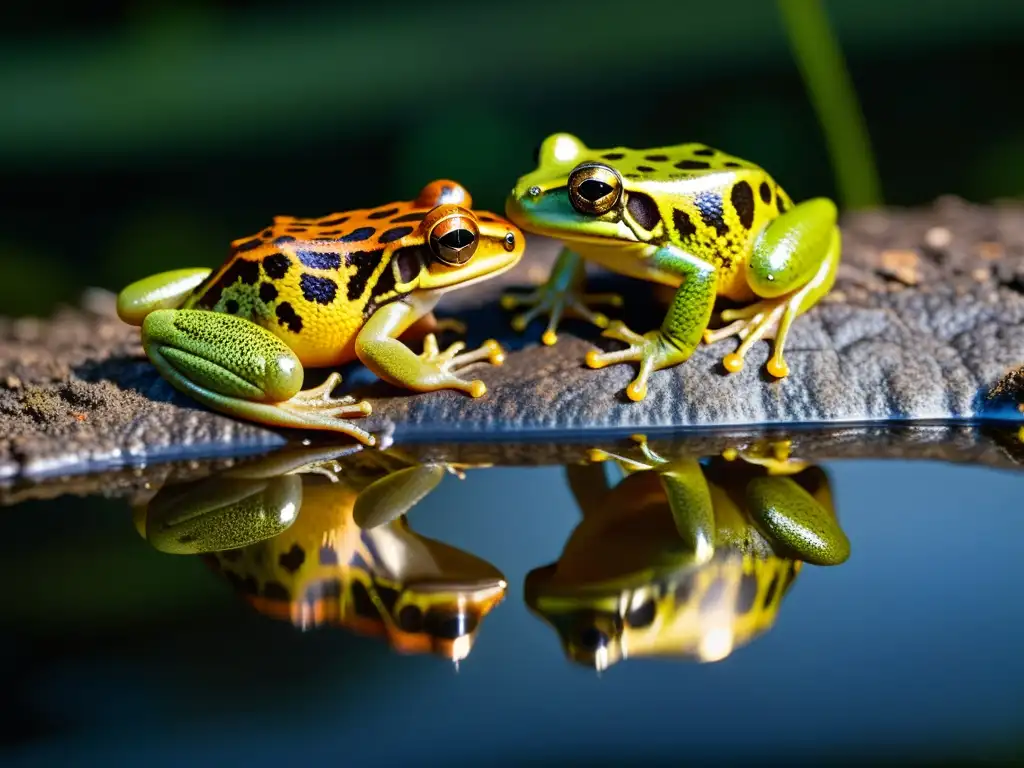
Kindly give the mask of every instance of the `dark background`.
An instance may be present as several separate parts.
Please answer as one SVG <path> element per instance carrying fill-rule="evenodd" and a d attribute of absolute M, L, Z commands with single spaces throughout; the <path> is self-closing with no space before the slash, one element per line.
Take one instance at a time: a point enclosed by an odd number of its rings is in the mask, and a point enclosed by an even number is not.
<path fill-rule="evenodd" d="M 39 0 L 6 12 L 0 33 L 0 312 L 47 314 L 58 301 L 73 301 L 86 284 L 115 289 L 159 269 L 219 264 L 230 240 L 259 229 L 275 214 L 316 215 L 412 197 L 432 177 L 453 177 L 468 186 L 480 206 L 497 209 L 517 176 L 531 167 L 533 149 L 548 132 L 568 129 L 592 145 L 652 146 L 699 140 L 760 163 L 797 198 L 825 194 L 846 202 L 836 183 L 823 132 L 801 78 L 776 3 L 761 0 L 712 3 L 681 0 L 414 3 L 260 2 L 62 2 Z M 1014 0 L 861 0 L 823 4 L 843 51 L 871 139 L 885 203 L 917 206 L 949 192 L 980 202 L 1024 192 L 1024 100 L 1020 96 L 1024 4 Z"/>

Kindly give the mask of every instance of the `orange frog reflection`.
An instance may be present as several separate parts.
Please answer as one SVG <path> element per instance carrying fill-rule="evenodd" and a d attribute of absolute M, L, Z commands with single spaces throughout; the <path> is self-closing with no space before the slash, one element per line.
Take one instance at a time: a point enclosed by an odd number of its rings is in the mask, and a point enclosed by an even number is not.
<path fill-rule="evenodd" d="M 721 660 L 773 626 L 782 601 L 805 562 L 821 565 L 839 565 L 849 557 L 849 543 L 835 516 L 827 475 L 820 469 L 788 457 L 788 443 L 758 446 L 702 461 L 694 458 L 664 459 L 653 452 L 641 436 L 636 458 L 593 451 L 594 463 L 567 467 L 568 480 L 583 516 L 556 563 L 530 571 L 525 581 L 525 599 L 530 609 L 557 631 L 569 659 L 602 670 L 628 657 L 673 656 L 708 662 Z M 612 458 L 625 476 L 615 485 L 609 484 L 603 463 Z"/>
<path fill-rule="evenodd" d="M 399 653 L 432 653 L 457 661 L 468 656 L 482 620 L 504 597 L 507 584 L 501 572 L 482 559 L 411 530 L 404 514 L 435 488 L 447 473 L 460 473 L 456 465 L 412 462 L 394 450 L 387 452 L 348 449 L 311 449 L 272 456 L 201 481 L 163 488 L 146 504 L 136 505 L 136 524 L 141 535 L 157 549 L 167 553 L 203 555 L 258 612 L 306 629 L 324 625 L 338 626 L 360 634 L 383 637 Z"/>

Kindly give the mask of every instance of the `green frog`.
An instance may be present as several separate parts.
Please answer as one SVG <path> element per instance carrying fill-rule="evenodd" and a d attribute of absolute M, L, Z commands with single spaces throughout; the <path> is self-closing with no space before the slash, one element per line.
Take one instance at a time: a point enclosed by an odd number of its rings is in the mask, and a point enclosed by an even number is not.
<path fill-rule="evenodd" d="M 766 371 L 780 379 L 790 372 L 783 353 L 786 338 L 794 319 L 817 303 L 833 286 L 842 248 L 836 205 L 824 197 L 795 204 L 763 167 L 699 143 L 647 149 L 615 148 L 591 149 L 570 133 L 550 135 L 539 148 L 537 168 L 518 179 L 506 202 L 506 215 L 523 230 L 561 240 L 565 245 L 546 284 L 528 295 L 506 294 L 501 300 L 504 308 L 528 307 L 511 322 L 520 331 L 537 316 L 551 316 L 542 341 L 554 345 L 562 316 L 576 316 L 604 329 L 603 335 L 627 344 L 627 348 L 604 353 L 592 350 L 586 357 L 587 366 L 598 369 L 615 363 L 638 362 L 640 370 L 625 392 L 634 402 L 645 399 L 650 373 L 687 361 L 702 340 L 710 344 L 737 335 L 741 344 L 722 359 L 727 372 L 740 372 L 746 355 L 759 339 L 775 338 Z M 593 309 L 600 304 L 622 304 L 619 295 L 584 293 L 585 274 L 582 258 L 620 274 L 658 284 L 676 291 L 660 328 L 641 335 Z M 720 297 L 739 305 L 721 312 L 725 327 L 709 331 L 715 301 Z"/>
<path fill-rule="evenodd" d="M 805 563 L 836 566 L 849 558 L 849 543 L 836 518 L 827 476 L 821 469 L 789 457 L 787 443 L 755 445 L 706 459 L 660 457 L 639 437 L 639 457 L 594 451 L 591 463 L 567 467 L 569 484 L 584 516 L 556 563 L 529 572 L 524 589 L 529 608 L 557 630 L 569 659 L 602 670 L 627 657 L 676 656 L 708 662 L 721 660 L 773 626 L 783 599 Z M 610 485 L 603 465 L 612 458 L 625 476 L 615 485 Z"/>
<path fill-rule="evenodd" d="M 305 629 L 326 625 L 339 626 L 358 634 L 385 637 L 393 649 L 401 653 L 433 653 L 457 662 L 468 656 L 483 618 L 505 598 L 506 580 L 492 564 L 442 542 L 422 536 L 411 529 L 404 515 L 451 473 L 461 476 L 465 465 L 413 461 L 396 450 L 367 451 L 357 448 L 304 448 L 281 452 L 202 480 L 164 487 L 135 506 L 136 529 L 154 548 L 165 553 L 200 555 L 260 613 Z"/>

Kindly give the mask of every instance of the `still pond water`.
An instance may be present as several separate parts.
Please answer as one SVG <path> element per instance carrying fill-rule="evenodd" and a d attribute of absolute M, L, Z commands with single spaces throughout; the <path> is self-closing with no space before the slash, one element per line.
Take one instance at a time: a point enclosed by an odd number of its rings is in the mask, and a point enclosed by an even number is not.
<path fill-rule="evenodd" d="M 7 506 L 0 564 L 6 598 L 1 632 L 5 714 L 0 759 L 4 765 L 287 765 L 324 758 L 338 765 L 562 764 L 699 764 L 784 758 L 822 764 L 842 755 L 938 757 L 995 755 L 1015 749 L 1024 721 L 1024 604 L 1018 599 L 1024 522 L 1024 472 L 916 459 L 848 459 L 807 466 L 767 461 L 770 452 L 696 461 L 638 452 L 565 466 L 444 467 L 347 455 L 311 473 L 283 474 L 276 464 L 153 489 L 137 499 L 68 496 Z M 794 552 L 840 561 L 839 565 L 797 562 Z"/>

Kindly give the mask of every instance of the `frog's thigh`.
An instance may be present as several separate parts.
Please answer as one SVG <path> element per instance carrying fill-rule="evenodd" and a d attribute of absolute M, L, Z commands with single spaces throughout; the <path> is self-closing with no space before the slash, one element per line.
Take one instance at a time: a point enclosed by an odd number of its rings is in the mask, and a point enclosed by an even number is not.
<path fill-rule="evenodd" d="M 657 470 L 659 474 L 678 533 L 689 550 L 693 552 L 699 562 L 709 559 L 714 552 L 715 526 L 714 508 L 709 488 L 701 466 L 697 460 L 689 459 L 669 462 Z"/>
<path fill-rule="evenodd" d="M 356 499 L 353 509 L 353 519 L 361 529 L 371 529 L 393 522 L 406 513 L 436 487 L 444 477 L 447 471 L 443 464 L 425 464 L 399 470 L 377 480 L 365 488 Z"/>
<path fill-rule="evenodd" d="M 756 477 L 747 484 L 746 499 L 750 516 L 776 545 L 782 545 L 801 560 L 820 565 L 835 565 L 845 562 L 850 552 L 850 543 L 834 515 L 790 477 Z"/>
<path fill-rule="evenodd" d="M 233 480 L 215 477 L 184 485 L 163 487 L 147 505 L 145 517 L 145 537 L 159 551 L 176 554 L 199 554 L 243 547 L 279 535 L 295 521 L 302 505 L 303 487 L 301 478 L 296 475 L 284 475 L 263 480 Z"/>
<path fill-rule="evenodd" d="M 183 385 L 189 394 L 198 389 L 219 397 L 257 402 L 284 402 L 299 392 L 304 377 L 300 361 L 286 344 L 267 330 L 244 318 L 201 310 L 159 310 L 148 315 L 143 325 L 142 342 L 147 354 L 156 367 L 173 383 Z"/>
<path fill-rule="evenodd" d="M 161 309 L 177 309 L 185 300 L 209 275 L 211 270 L 207 268 L 191 268 L 164 272 L 144 278 L 129 285 L 120 292 L 117 298 L 117 313 L 121 320 L 131 325 L 141 326 L 149 313 Z"/>
<path fill-rule="evenodd" d="M 784 295 L 807 283 L 815 276 L 830 253 L 836 231 L 837 210 L 833 202 L 825 198 L 817 198 L 800 203 L 768 224 L 756 239 L 746 270 L 747 281 L 753 291 L 761 297 L 770 299 Z"/>

